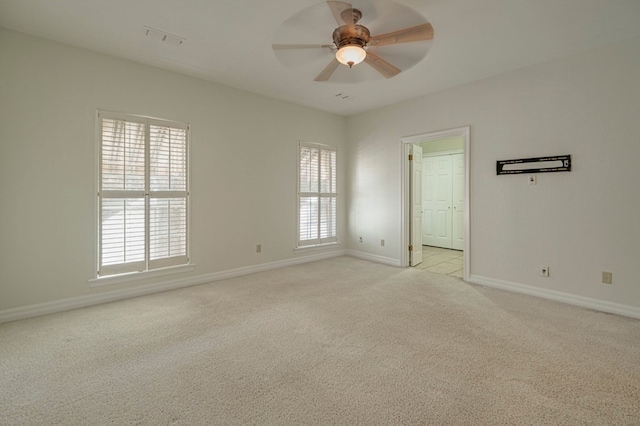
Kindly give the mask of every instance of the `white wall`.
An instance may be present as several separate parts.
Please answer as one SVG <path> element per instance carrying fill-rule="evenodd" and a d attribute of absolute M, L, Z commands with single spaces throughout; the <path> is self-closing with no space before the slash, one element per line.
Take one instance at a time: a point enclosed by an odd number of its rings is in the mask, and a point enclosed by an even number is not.
<path fill-rule="evenodd" d="M 349 249 L 387 258 L 400 259 L 401 204 L 400 193 L 400 137 L 471 125 L 471 202 L 471 273 L 476 279 L 514 287 L 524 285 L 551 296 L 555 291 L 589 299 L 640 308 L 640 282 L 636 268 L 640 255 L 640 166 L 640 126 L 640 40 L 636 39 L 516 71 L 353 117 L 348 120 L 350 182 Z M 570 154 L 573 161 L 573 172 L 539 174 L 537 186 L 527 186 L 526 176 L 495 176 L 496 160 Z M 613 286 L 600 284 L 602 270 L 613 272 Z M 539 265 L 550 265 L 550 278 L 539 277 Z M 383 237 L 386 241 L 385 248 L 377 244 Z"/>
<path fill-rule="evenodd" d="M 339 218 L 340 237 L 352 250 L 384 259 L 400 259 L 400 137 L 471 125 L 471 273 L 478 278 L 560 292 L 640 308 L 640 284 L 634 269 L 640 254 L 638 216 L 640 209 L 640 142 L 638 137 L 640 110 L 640 40 L 634 40 L 517 71 L 346 119 L 127 61 L 0 29 L 0 311 L 141 286 L 151 281 L 90 289 L 87 280 L 95 275 L 95 184 L 95 109 L 104 109 L 190 122 L 192 126 L 192 256 L 198 268 L 187 276 L 205 275 L 234 268 L 295 258 L 295 174 L 296 144 L 298 139 L 338 145 L 340 174 L 344 178 L 338 201 L 346 208 Z M 523 176 L 495 176 L 495 160 L 554 154 L 572 154 L 573 172 L 538 175 L 538 186 L 528 186 Z M 613 271 L 613 286 L 600 285 L 600 271 Z M 544 263 L 552 268 L 550 278 L 538 277 L 538 267 Z M 257 243 L 264 245 L 261 255 L 254 252 Z"/>
<path fill-rule="evenodd" d="M 345 195 L 347 171 L 344 118 L 195 79 L 143 65 L 0 29 L 0 311 L 8 309 L 144 285 L 147 281 L 90 289 L 87 280 L 95 276 L 95 145 L 94 130 L 96 109 L 146 115 L 191 123 L 192 257 L 197 266 L 192 276 L 294 258 L 296 209 L 296 148 L 299 140 L 337 145 L 339 149 L 339 204 L 346 205 Z M 343 212 L 338 221 L 340 240 L 345 238 L 346 216 Z M 255 246 L 262 243 L 262 254 L 255 253 Z"/>

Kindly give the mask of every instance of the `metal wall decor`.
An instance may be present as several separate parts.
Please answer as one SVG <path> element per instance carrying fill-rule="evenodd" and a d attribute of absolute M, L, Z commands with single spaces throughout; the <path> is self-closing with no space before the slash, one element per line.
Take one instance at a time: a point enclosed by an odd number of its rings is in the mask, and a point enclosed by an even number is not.
<path fill-rule="evenodd" d="M 559 156 L 540 157 L 497 161 L 496 166 L 497 175 L 532 173 L 566 172 L 571 171 L 571 155 L 561 155 Z"/>

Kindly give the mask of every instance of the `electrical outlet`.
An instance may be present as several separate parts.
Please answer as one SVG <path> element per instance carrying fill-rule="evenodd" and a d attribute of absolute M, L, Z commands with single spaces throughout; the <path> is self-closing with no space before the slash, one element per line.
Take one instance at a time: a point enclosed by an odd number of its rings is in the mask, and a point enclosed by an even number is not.
<path fill-rule="evenodd" d="M 256 253 L 261 253 L 261 244 L 257 244 L 256 247 Z"/>
<path fill-rule="evenodd" d="M 380 245 L 383 246 L 385 246 L 385 240 L 383 239 L 381 239 Z"/>
<path fill-rule="evenodd" d="M 549 267 L 547 266 L 541 266 L 540 269 L 539 274 L 540 272 L 540 276 L 545 277 L 549 277 Z"/>
<path fill-rule="evenodd" d="M 603 271 L 602 274 L 602 283 L 605 284 L 612 284 L 612 272 L 607 272 Z"/>
<path fill-rule="evenodd" d="M 363 238 L 361 237 L 359 237 L 359 242 L 362 243 L 363 242 Z"/>

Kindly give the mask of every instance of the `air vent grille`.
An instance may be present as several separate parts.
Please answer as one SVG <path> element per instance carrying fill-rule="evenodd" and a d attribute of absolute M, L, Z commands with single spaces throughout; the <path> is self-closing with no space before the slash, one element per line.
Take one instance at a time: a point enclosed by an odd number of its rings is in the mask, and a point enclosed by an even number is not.
<path fill-rule="evenodd" d="M 144 26 L 144 32 L 145 36 L 158 41 L 165 43 L 169 45 L 178 46 L 182 44 L 185 40 L 184 38 L 173 35 L 160 30 Z"/>

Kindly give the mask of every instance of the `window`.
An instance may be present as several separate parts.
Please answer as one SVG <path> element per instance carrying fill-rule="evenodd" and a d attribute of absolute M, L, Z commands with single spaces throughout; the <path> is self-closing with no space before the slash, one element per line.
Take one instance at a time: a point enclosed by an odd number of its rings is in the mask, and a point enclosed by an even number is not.
<path fill-rule="evenodd" d="M 144 117 L 109 113 L 100 111 L 98 115 L 99 172 L 98 191 L 98 276 L 144 271 L 188 263 L 188 125 Z"/>
<path fill-rule="evenodd" d="M 337 187 L 336 168 L 337 148 L 323 145 L 299 144 L 298 178 L 298 247 L 312 246 L 337 242 Z"/>

